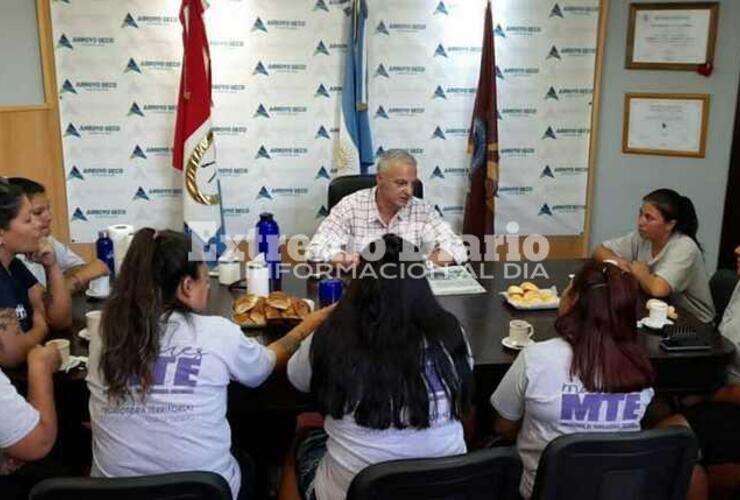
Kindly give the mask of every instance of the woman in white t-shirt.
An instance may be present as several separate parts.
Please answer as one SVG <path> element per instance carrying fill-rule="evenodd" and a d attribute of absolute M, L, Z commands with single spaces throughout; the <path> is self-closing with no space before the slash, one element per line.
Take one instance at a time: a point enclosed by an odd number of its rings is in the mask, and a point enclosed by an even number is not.
<path fill-rule="evenodd" d="M 715 318 L 715 309 L 709 287 L 709 280 L 704 265 L 701 248 L 697 240 L 698 220 L 694 206 L 690 199 L 670 189 L 658 189 L 645 196 L 639 211 L 638 230 L 623 236 L 606 241 L 595 250 L 593 256 L 597 261 L 614 260 L 618 266 L 633 275 L 639 283 L 643 291 L 653 297 L 664 298 L 688 311 L 702 322 L 712 322 Z"/>
<path fill-rule="evenodd" d="M 652 384 L 654 372 L 646 353 L 637 341 L 636 318 L 637 283 L 631 276 L 613 265 L 588 261 L 563 293 L 558 318 L 554 326 L 560 337 L 532 345 L 521 352 L 492 396 L 491 403 L 498 414 L 494 429 L 503 436 L 515 442 L 523 463 L 523 474 L 519 492 L 527 499 L 531 496 L 539 460 L 546 445 L 560 435 L 578 432 L 615 432 L 639 430 L 642 417 L 653 396 Z"/>
<path fill-rule="evenodd" d="M 182 233 L 145 228 L 137 232 L 126 255 L 112 293 L 103 312 L 100 335 L 91 338 L 87 381 L 90 392 L 90 411 L 93 430 L 93 456 L 92 475 L 106 477 L 135 476 L 178 471 L 199 470 L 217 472 L 229 482 L 235 500 L 243 490 L 240 467 L 230 450 L 231 432 L 226 418 L 227 386 L 232 379 L 252 388 L 260 385 L 277 366 L 283 366 L 305 336 L 320 324 L 329 312 L 325 310 L 314 312 L 284 337 L 267 347 L 245 337 L 238 326 L 225 318 L 203 315 L 208 300 L 209 280 L 206 264 L 190 258 L 191 240 Z"/>
<path fill-rule="evenodd" d="M 371 464 L 397 459 L 449 456 L 466 453 L 466 448 L 461 420 L 468 407 L 472 380 L 472 362 L 468 346 L 458 320 L 441 307 L 433 295 L 425 276 L 423 262 L 411 244 L 395 235 L 388 234 L 368 246 L 355 270 L 356 275 L 329 319 L 301 347 L 288 363 L 288 378 L 297 389 L 314 394 L 324 417 L 324 431 L 311 435 L 298 447 L 296 459 L 300 486 L 305 497 L 321 500 L 339 500 L 345 498 L 349 485 L 356 474 Z"/>

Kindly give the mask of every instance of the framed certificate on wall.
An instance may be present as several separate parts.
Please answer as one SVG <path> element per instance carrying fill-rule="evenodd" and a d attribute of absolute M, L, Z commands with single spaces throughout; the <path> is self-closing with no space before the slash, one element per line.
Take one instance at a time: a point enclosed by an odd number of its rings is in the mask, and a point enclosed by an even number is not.
<path fill-rule="evenodd" d="M 645 154 L 701 158 L 705 157 L 709 98 L 709 94 L 625 93 L 622 151 L 629 154 Z"/>
<path fill-rule="evenodd" d="M 651 3 L 631 4 L 627 38 L 626 61 L 626 68 L 635 69 L 695 70 L 700 66 L 713 62 L 716 37 L 719 6 L 717 2 L 701 2 L 675 3 Z"/>

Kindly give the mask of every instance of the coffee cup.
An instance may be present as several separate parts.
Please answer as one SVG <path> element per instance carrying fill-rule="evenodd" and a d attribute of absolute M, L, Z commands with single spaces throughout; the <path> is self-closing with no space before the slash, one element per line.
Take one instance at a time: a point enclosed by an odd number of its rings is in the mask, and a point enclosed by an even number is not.
<path fill-rule="evenodd" d="M 102 297 L 107 297 L 110 293 L 110 277 L 107 275 L 96 278 L 90 281 L 89 286 L 89 290 L 92 295 Z"/>
<path fill-rule="evenodd" d="M 93 310 L 95 311 L 90 311 L 85 314 L 86 320 L 86 327 L 88 335 L 91 338 L 99 334 L 99 329 L 102 316 L 102 311 L 98 310 Z"/>
<path fill-rule="evenodd" d="M 62 369 L 68 364 L 70 356 L 70 341 L 66 339 L 54 339 L 46 342 L 46 345 L 54 345 L 60 353 L 61 361 L 60 369 Z"/>
<path fill-rule="evenodd" d="M 238 261 L 219 261 L 218 268 L 218 277 L 220 285 L 231 285 L 240 280 L 241 263 Z"/>
<path fill-rule="evenodd" d="M 514 319 L 509 322 L 509 338 L 514 344 L 522 346 L 526 345 L 531 338 L 534 332 L 533 326 L 529 323 L 527 321 Z"/>
<path fill-rule="evenodd" d="M 649 311 L 649 320 L 651 324 L 658 325 L 663 325 L 667 319 L 668 307 L 667 303 L 660 300 L 651 300 L 648 307 Z"/>

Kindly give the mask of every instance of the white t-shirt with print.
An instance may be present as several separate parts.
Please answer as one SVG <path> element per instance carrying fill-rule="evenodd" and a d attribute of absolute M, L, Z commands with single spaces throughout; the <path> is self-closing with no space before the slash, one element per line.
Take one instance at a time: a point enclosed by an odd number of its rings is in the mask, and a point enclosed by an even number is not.
<path fill-rule="evenodd" d="M 40 416 L 37 410 L 31 405 L 19 394 L 6 375 L 0 369 L 0 450 L 13 446 L 29 434 L 36 426 L 40 420 Z M 3 456 L 1 450 L 0 453 L 0 469 L 2 469 Z"/>
<path fill-rule="evenodd" d="M 90 345 L 87 382 L 90 392 L 90 412 L 93 429 L 93 465 L 91 475 L 99 477 L 119 477 L 192 470 L 212 471 L 221 475 L 229 482 L 234 498 L 238 496 L 241 480 L 239 466 L 230 452 L 231 432 L 226 418 L 228 382 L 234 380 L 250 387 L 259 386 L 271 373 L 275 364 L 275 354 L 244 335 L 238 326 L 222 317 L 174 313 L 170 318 L 161 339 L 160 355 L 153 370 L 153 386 L 144 403 L 138 398 L 117 405 L 106 398 L 106 387 L 99 370 L 101 343 L 100 337 L 92 337 Z"/>
<path fill-rule="evenodd" d="M 408 428 L 379 430 L 358 425 L 351 414 L 345 415 L 341 420 L 326 416 L 324 422 L 324 429 L 328 435 L 327 450 L 319 465 L 314 481 L 314 489 L 318 500 L 344 499 L 350 484 L 355 475 L 368 466 L 376 463 L 399 459 L 428 458 L 463 454 L 467 451 L 461 422 L 450 418 L 449 402 L 441 385 L 437 383 L 430 398 L 430 410 L 436 407 L 436 416 L 430 423 L 430 427 L 425 429 Z M 312 369 L 310 362 L 310 351 L 313 334 L 301 343 L 299 350 L 288 361 L 287 374 L 292 385 L 302 392 L 310 392 Z M 472 357 L 468 346 L 469 362 L 472 368 Z"/>
<path fill-rule="evenodd" d="M 586 391 L 578 378 L 571 378 L 570 371 L 572 356 L 571 346 L 560 337 L 532 345 L 521 352 L 491 397 L 491 404 L 503 418 L 513 421 L 523 420 L 517 439 L 517 448 L 523 464 L 523 473 L 519 491 L 526 498 L 531 497 L 539 459 L 544 449 L 549 442 L 561 435 L 579 432 L 611 432 L 636 431 L 640 429 L 640 422 L 655 392 L 650 388 L 630 393 L 591 393 Z"/>

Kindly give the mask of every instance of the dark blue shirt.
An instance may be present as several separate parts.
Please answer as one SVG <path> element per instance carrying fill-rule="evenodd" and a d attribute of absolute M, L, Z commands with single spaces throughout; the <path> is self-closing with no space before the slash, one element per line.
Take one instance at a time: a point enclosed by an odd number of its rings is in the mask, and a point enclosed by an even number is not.
<path fill-rule="evenodd" d="M 33 325 L 33 311 L 28 292 L 37 282 L 36 278 L 19 259 L 13 258 L 8 269 L 0 263 L 0 309 L 14 309 L 23 332 L 29 331 Z"/>

